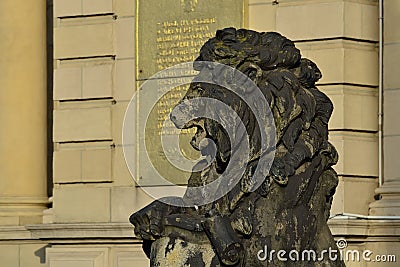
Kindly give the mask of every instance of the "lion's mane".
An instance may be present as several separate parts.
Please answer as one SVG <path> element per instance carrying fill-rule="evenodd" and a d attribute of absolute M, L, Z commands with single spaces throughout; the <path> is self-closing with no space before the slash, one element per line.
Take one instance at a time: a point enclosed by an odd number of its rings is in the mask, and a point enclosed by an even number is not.
<path fill-rule="evenodd" d="M 266 178 L 261 191 L 267 195 L 270 184 L 274 181 L 280 185 L 286 185 L 291 176 L 305 171 L 315 157 L 322 157 L 325 170 L 337 162 L 337 153 L 333 147 L 328 141 L 328 122 L 333 110 L 333 104 L 326 95 L 316 88 L 315 84 L 322 76 L 321 72 L 311 60 L 302 58 L 300 52 L 290 40 L 276 32 L 259 32 L 243 29 L 226 28 L 222 30 L 218 30 L 215 37 L 208 40 L 201 49 L 200 54 L 194 63 L 194 68 L 200 71 L 207 66 L 207 62 L 217 62 L 238 69 L 255 82 L 265 97 L 275 120 L 276 132 L 276 151 L 275 158 L 270 171 Z M 244 120 L 251 141 L 253 155 L 250 155 L 252 162 L 242 180 L 241 189 L 245 193 L 252 190 L 251 174 L 255 166 L 254 155 L 262 156 L 260 152 L 259 127 L 265 127 L 252 122 L 256 119 L 242 110 L 235 110 Z M 217 144 L 223 141 L 217 139 L 223 135 L 215 134 L 214 138 Z M 217 87 L 215 97 L 222 90 Z M 246 109 L 246 105 L 241 105 L 242 109 Z"/>

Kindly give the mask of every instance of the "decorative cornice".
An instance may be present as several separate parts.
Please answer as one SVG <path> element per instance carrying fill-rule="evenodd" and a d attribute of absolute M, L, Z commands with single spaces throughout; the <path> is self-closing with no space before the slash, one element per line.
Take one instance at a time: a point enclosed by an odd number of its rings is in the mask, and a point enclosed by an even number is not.
<path fill-rule="evenodd" d="M 116 239 L 124 239 L 128 238 L 131 239 L 135 238 L 132 225 L 128 223 L 85 223 L 63 224 L 59 224 L 48 224 L 26 225 L 26 229 L 30 231 L 33 237 L 41 239 L 107 239 L 111 238 Z"/>
<path fill-rule="evenodd" d="M 0 240 L 31 240 L 36 238 L 33 238 L 31 232 L 28 230 L 23 226 L 0 226 Z"/>
<path fill-rule="evenodd" d="M 0 227 L 0 240 L 40 240 L 44 241 L 69 243 L 74 242 L 84 243 L 103 242 L 137 242 L 139 241 L 134 234 L 132 225 L 128 223 L 75 223 L 73 224 L 38 224 L 22 226 L 4 226 Z M 342 218 L 329 219 L 328 223 L 333 235 L 337 237 L 346 237 L 367 240 L 385 240 L 389 239 L 400 240 L 400 220 L 375 220 Z"/>

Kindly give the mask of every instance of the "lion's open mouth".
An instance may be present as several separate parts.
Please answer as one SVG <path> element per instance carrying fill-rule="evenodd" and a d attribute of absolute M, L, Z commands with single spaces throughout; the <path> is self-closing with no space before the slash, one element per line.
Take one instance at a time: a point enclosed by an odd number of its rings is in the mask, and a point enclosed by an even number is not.
<path fill-rule="evenodd" d="M 187 129 L 196 128 L 196 132 L 192 138 L 191 142 L 190 142 L 193 148 L 199 151 L 201 150 L 200 144 L 202 140 L 206 137 L 207 134 L 205 130 L 204 119 L 205 118 L 199 118 L 193 119 L 185 123 L 186 119 L 182 116 L 181 115 L 186 113 L 181 111 L 182 107 L 178 107 L 175 111 L 174 109 L 170 116 L 171 120 L 178 129 Z"/>

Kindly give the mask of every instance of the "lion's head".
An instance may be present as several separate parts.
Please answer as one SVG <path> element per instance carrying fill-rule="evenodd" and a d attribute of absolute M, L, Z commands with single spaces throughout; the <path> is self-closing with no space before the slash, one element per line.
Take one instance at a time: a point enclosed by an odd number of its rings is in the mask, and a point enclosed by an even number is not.
<path fill-rule="evenodd" d="M 233 142 L 239 143 L 248 137 L 250 150 L 248 165 L 242 184 L 242 190 L 251 190 L 251 182 L 251 175 L 260 158 L 266 154 L 266 146 L 276 148 L 275 160 L 269 173 L 265 173 L 268 183 L 274 181 L 284 186 L 300 166 L 306 166 L 309 161 L 321 151 L 331 151 L 327 138 L 327 123 L 332 112 L 333 106 L 329 99 L 315 87 L 315 82 L 321 78 L 321 72 L 311 60 L 301 58 L 300 53 L 292 41 L 275 32 L 261 33 L 243 29 L 228 28 L 217 31 L 216 36 L 205 43 L 201 50 L 200 55 L 194 63 L 194 68 L 199 72 L 192 82 L 185 96 L 171 114 L 171 119 L 178 128 L 187 128 L 196 127 L 197 131 L 190 144 L 196 149 L 201 150 L 204 155 L 213 151 L 208 142 L 201 142 L 205 137 L 213 140 L 216 145 L 216 168 L 219 173 L 223 172 L 236 150 L 227 132 L 234 132 L 237 125 L 234 121 L 232 114 L 222 111 L 218 105 L 211 105 L 201 100 L 193 104 L 189 100 L 201 98 L 211 98 L 222 102 L 238 115 L 245 127 L 246 131 L 237 133 Z M 231 68 L 239 71 L 255 83 L 262 96 L 254 99 L 255 89 L 247 83 L 235 72 Z M 260 124 L 259 116 L 272 111 L 275 126 Z M 265 144 L 265 142 L 272 142 L 272 138 L 263 139 L 260 132 L 265 131 L 271 134 L 271 129 L 276 137 L 273 144 Z M 256 110 L 249 108 L 249 103 L 236 93 L 240 92 L 247 97 L 247 101 L 256 101 Z M 222 127 L 221 122 L 201 116 L 205 112 L 221 119 L 226 124 Z M 228 66 L 228 68 L 216 66 L 211 62 L 215 62 Z M 237 92 L 230 88 L 236 88 Z M 209 83 L 203 81 L 214 81 Z"/>

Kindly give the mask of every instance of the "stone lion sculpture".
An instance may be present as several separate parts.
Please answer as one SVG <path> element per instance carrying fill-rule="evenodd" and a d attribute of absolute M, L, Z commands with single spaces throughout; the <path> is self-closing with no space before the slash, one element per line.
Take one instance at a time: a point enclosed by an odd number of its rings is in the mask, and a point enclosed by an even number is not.
<path fill-rule="evenodd" d="M 227 28 L 216 32 L 216 36 L 205 42 L 193 67 L 199 71 L 179 105 L 171 114 L 171 119 L 178 128 L 198 128 L 190 144 L 204 155 L 215 153 L 215 157 L 211 161 L 203 160 L 198 163 L 199 168 L 193 171 L 188 183 L 188 189 L 184 197 L 173 199 L 174 205 L 168 205 L 159 199 L 129 217 L 136 235 L 143 240 L 143 248 L 154 266 L 344 266 L 339 256 L 336 245 L 327 224 L 332 198 L 338 183 L 337 175 L 331 167 L 339 160 L 336 150 L 328 141 L 328 122 L 334 107 L 327 96 L 316 88 L 315 84 L 321 77 L 321 72 L 311 60 L 301 58 L 300 52 L 290 40 L 275 32 L 259 32 L 243 29 Z M 221 183 L 212 190 L 195 194 L 189 189 L 215 181 L 225 171 L 230 163 L 239 166 L 241 158 L 233 143 L 240 141 L 246 134 L 249 144 L 249 154 L 237 183 L 231 190 L 213 202 L 191 207 L 187 204 L 223 189 L 227 184 Z M 235 135 L 236 141 L 229 137 L 226 129 L 213 119 L 202 117 L 187 122 L 187 118 L 200 108 L 224 118 L 229 116 L 211 105 L 201 104 L 190 106 L 188 100 L 200 97 L 216 99 L 226 104 L 239 116 L 247 131 Z M 251 99 L 253 92 L 237 79 L 233 79 L 228 69 L 214 67 L 208 62 L 216 62 L 238 70 L 256 84 L 265 99 L 254 110 L 232 91 L 225 88 L 224 84 L 235 86 Z M 272 146 L 274 150 L 272 160 L 262 168 L 263 177 L 260 183 L 255 182 L 253 174 L 264 157 L 271 157 L 271 153 L 263 148 Z M 272 113 L 274 126 L 261 124 L 257 117 L 268 112 Z M 274 132 L 275 138 L 262 138 L 260 129 Z M 217 81 L 219 85 L 202 82 L 202 75 Z M 216 146 L 209 145 L 204 138 L 213 141 Z M 236 172 L 230 172 L 227 177 L 234 177 Z"/>

